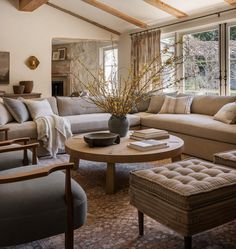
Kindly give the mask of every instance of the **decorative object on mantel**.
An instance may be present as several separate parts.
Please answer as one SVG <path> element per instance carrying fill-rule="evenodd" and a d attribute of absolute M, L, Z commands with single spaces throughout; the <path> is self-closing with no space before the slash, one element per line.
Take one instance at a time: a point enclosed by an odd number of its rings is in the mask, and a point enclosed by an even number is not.
<path fill-rule="evenodd" d="M 25 86 L 24 91 L 24 93 L 31 93 L 33 89 L 33 81 L 20 81 L 19 84 L 23 86 Z"/>
<path fill-rule="evenodd" d="M 99 132 L 97 133 L 91 133 L 84 135 L 84 140 L 89 146 L 90 147 L 103 147 L 111 145 L 118 144 L 120 143 L 120 137 L 118 134 L 103 132 Z"/>
<path fill-rule="evenodd" d="M 77 89 L 86 89 L 90 94 L 85 98 L 96 105 L 105 112 L 111 114 L 111 117 L 109 121 L 109 130 L 118 134 L 122 137 L 127 136 L 128 127 L 127 114 L 134 110 L 139 102 L 146 100 L 158 92 L 162 92 L 165 89 L 178 86 L 182 83 L 183 77 L 177 78 L 176 70 L 182 66 L 184 60 L 188 55 L 187 51 L 184 51 L 183 55 L 177 55 L 173 53 L 175 46 L 179 45 L 182 41 L 171 44 L 167 44 L 162 50 L 159 43 L 159 50 L 157 47 L 154 53 L 148 54 L 149 60 L 145 63 L 140 65 L 134 74 L 134 64 L 128 71 L 128 77 L 118 77 L 119 70 L 116 66 L 112 67 L 109 78 L 105 78 L 104 71 L 100 69 L 96 72 L 92 71 L 83 63 L 79 57 L 73 58 L 72 60 L 80 64 L 84 69 L 83 80 L 80 73 L 71 75 L 77 80 Z M 150 47 L 153 43 L 153 40 L 149 38 L 147 42 L 151 42 Z M 76 86 L 74 86 L 74 87 L 76 91 Z M 161 58 L 166 58 L 162 60 Z"/>
<path fill-rule="evenodd" d="M 10 53 L 8 52 L 0 52 L 0 84 L 9 84 L 10 65 Z"/>
<path fill-rule="evenodd" d="M 25 86 L 23 85 L 13 85 L 13 90 L 14 94 L 22 94 L 24 92 Z"/>
<path fill-rule="evenodd" d="M 35 70 L 38 66 L 40 63 L 38 59 L 34 56 L 30 56 L 27 60 L 26 65 L 27 63 L 27 65 L 31 70 Z"/>
<path fill-rule="evenodd" d="M 52 55 L 52 59 L 53 61 L 64 60 L 66 59 L 66 50 L 67 52 L 66 48 L 59 48 L 55 51 L 53 51 Z"/>

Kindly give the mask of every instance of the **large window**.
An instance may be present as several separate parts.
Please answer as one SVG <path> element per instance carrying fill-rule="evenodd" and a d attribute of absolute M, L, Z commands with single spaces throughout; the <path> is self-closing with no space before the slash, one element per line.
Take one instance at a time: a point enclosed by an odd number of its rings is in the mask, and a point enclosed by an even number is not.
<path fill-rule="evenodd" d="M 118 71 L 117 73 L 118 67 L 118 48 L 116 47 L 107 47 L 102 49 L 103 53 L 103 66 L 104 78 L 108 85 L 108 89 L 112 90 L 112 86 L 114 86 L 114 84 L 117 84 L 118 76 Z"/>
<path fill-rule="evenodd" d="M 161 55 L 162 56 L 161 58 L 162 62 L 164 62 L 175 55 L 175 36 L 169 36 L 171 37 L 162 38 L 161 41 L 161 51 L 164 51 L 166 48 L 167 50 L 168 51 L 164 53 L 162 52 Z M 172 70 L 169 69 L 171 68 L 166 68 L 166 70 L 164 69 L 162 76 L 162 80 L 164 88 L 163 91 L 166 92 L 171 92 L 176 90 L 174 86 L 169 86 L 168 82 L 173 82 L 173 78 L 177 77 L 176 76 L 176 71 Z M 166 88 L 164 87 L 167 86 Z"/>
<path fill-rule="evenodd" d="M 187 53 L 184 63 L 184 77 L 185 77 L 183 89 L 184 92 L 189 93 L 196 95 L 197 94 L 216 95 L 220 94 L 219 67 L 220 67 L 219 58 L 219 33 L 218 29 L 213 29 L 202 32 L 185 34 L 183 37 L 185 49 Z"/>
<path fill-rule="evenodd" d="M 229 43 L 229 76 L 230 94 L 232 95 L 236 95 L 236 26 L 234 26 L 229 28 L 229 38 L 230 36 Z"/>

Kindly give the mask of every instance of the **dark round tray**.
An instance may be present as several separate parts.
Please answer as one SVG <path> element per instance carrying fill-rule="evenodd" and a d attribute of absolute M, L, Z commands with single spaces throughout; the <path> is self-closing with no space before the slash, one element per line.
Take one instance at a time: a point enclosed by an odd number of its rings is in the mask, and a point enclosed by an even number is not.
<path fill-rule="evenodd" d="M 92 133 L 84 135 L 84 140 L 89 146 L 90 147 L 103 147 L 115 144 L 119 144 L 120 142 L 120 137 L 118 134 L 112 133 L 102 132 L 98 132 L 100 133 Z"/>

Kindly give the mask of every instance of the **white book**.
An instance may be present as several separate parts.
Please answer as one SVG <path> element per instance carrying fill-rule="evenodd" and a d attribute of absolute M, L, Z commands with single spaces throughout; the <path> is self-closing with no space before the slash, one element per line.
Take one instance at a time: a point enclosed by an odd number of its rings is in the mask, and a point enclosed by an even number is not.
<path fill-rule="evenodd" d="M 150 140 L 138 141 L 129 143 L 128 146 L 130 148 L 131 148 L 141 151 L 146 151 L 151 150 L 165 148 L 169 146 L 166 144 L 168 143 L 159 141 L 151 139 Z"/>
<path fill-rule="evenodd" d="M 147 138 L 151 138 L 155 137 L 159 135 L 167 135 L 168 133 L 167 131 L 158 129 L 150 128 L 151 129 L 137 130 L 136 132 L 136 129 L 133 133 L 134 136 L 139 137 Z"/>
<path fill-rule="evenodd" d="M 159 134 L 161 135 L 157 135 L 153 137 L 151 138 L 157 140 L 168 139 L 169 138 L 169 134 Z M 130 135 L 130 139 L 141 141 L 149 139 L 150 138 L 145 138 L 136 136 L 134 135 Z"/>

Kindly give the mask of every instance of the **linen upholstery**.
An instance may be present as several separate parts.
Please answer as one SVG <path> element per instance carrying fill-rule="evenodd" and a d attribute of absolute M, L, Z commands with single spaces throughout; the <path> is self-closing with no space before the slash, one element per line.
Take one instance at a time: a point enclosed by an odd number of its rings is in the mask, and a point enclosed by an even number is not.
<path fill-rule="evenodd" d="M 236 202 L 236 170 L 235 170 L 197 159 L 190 159 L 173 163 L 147 170 L 143 170 L 131 172 L 130 181 L 130 203 L 136 207 L 140 211 L 185 236 L 189 236 L 223 224 L 236 218 L 235 208 Z"/>
<path fill-rule="evenodd" d="M 150 113 L 158 113 L 160 111 L 165 100 L 166 95 L 167 96 L 170 96 L 175 97 L 177 93 L 178 92 L 172 92 L 174 93 L 159 94 L 151 96 L 150 104 L 149 105 L 147 112 Z"/>
<path fill-rule="evenodd" d="M 229 103 L 225 105 L 214 115 L 214 119 L 222 122 L 227 124 L 231 124 L 235 123 L 236 119 L 236 104 L 234 101 L 233 103 Z"/>
<path fill-rule="evenodd" d="M 202 115 L 198 114 L 187 114 L 189 115 L 181 114 L 153 114 L 151 115 L 143 116 L 141 120 L 141 125 L 147 127 L 152 128 L 163 129 L 168 131 L 173 132 L 190 135 L 195 137 L 199 137 L 216 141 L 219 141 L 228 143 L 235 144 L 236 138 L 236 124 L 229 125 L 218 121 L 214 120 L 213 116 Z"/>
<path fill-rule="evenodd" d="M 9 139 L 20 138 L 25 137 L 29 137 L 32 139 L 37 139 L 37 133 L 36 124 L 32 121 L 26 121 L 28 122 L 20 123 L 22 124 L 15 122 L 11 122 L 3 126 L 6 128 L 9 128 L 8 135 Z M 0 140 L 2 140 L 4 139 L 4 135 L 1 131 L 0 136 Z"/>
<path fill-rule="evenodd" d="M 108 128 L 108 121 L 111 115 L 107 113 L 95 113 L 93 114 L 85 114 L 70 116 L 66 116 L 66 117 L 69 121 L 71 125 L 71 129 L 73 134 L 81 133 L 85 132 L 103 130 L 107 130 Z M 128 113 L 127 117 L 129 121 L 131 127 L 134 126 L 139 126 L 140 122 L 140 117 L 139 117 L 135 115 L 129 115 Z"/>
<path fill-rule="evenodd" d="M 12 121 L 13 121 L 13 117 L 12 116 L 4 105 L 4 104 L 0 102 L 0 125 L 4 125 Z"/>
<path fill-rule="evenodd" d="M 194 113 L 208 115 L 214 116 L 224 105 L 236 101 L 236 96 L 210 96 L 202 95 L 200 96 L 194 96 L 191 107 L 191 113 Z"/>
<path fill-rule="evenodd" d="M 37 101 L 29 100 L 25 100 L 25 104 L 27 105 L 28 109 L 33 120 L 43 116 L 49 116 L 53 114 L 53 112 L 51 106 L 48 101 L 48 100 L 44 99 L 46 100 Z"/>
<path fill-rule="evenodd" d="M 46 99 L 49 103 L 54 114 L 59 115 L 57 105 L 57 101 L 55 97 L 49 97 L 45 98 L 37 98 L 33 100 L 37 101 L 41 101 Z"/>
<path fill-rule="evenodd" d="M 178 114 L 190 114 L 190 107 L 192 102 L 192 98 L 191 96 L 174 98 L 174 97 L 169 96 L 165 96 L 164 102 L 159 113 L 161 114 L 165 113 Z"/>
<path fill-rule="evenodd" d="M 0 246 L 5 246 L 12 245 L 12 240 L 18 244 L 36 240 L 65 232 L 66 226 L 66 216 L 65 193 L 65 176 L 63 172 L 54 172 L 48 176 L 21 182 L 6 184 L 2 184 L 0 190 L 1 207 L 0 212 Z M 71 180 L 74 206 L 74 229 L 78 228 L 84 224 L 85 222 L 87 210 L 87 199 L 84 190 L 73 180 Z M 0 171 L 0 175 L 5 175 L 14 174 L 20 172 L 27 172 L 33 169 L 39 168 L 39 166 L 28 166 L 4 171 Z"/>
<path fill-rule="evenodd" d="M 30 116 L 28 111 L 25 105 L 22 101 L 17 99 L 3 98 L 4 103 L 8 110 L 14 118 L 18 123 L 22 123 L 30 119 Z"/>
<path fill-rule="evenodd" d="M 236 169 L 236 150 L 232 150 L 228 151 L 221 152 L 214 154 L 214 163 L 223 165 Z"/>
<path fill-rule="evenodd" d="M 80 97 L 57 97 L 57 101 L 59 114 L 61 116 L 68 116 L 84 114 L 98 113 L 102 113 L 101 109 L 96 106 L 95 104 L 91 103 Z"/>
<path fill-rule="evenodd" d="M 236 170 L 231 169 L 201 160 L 197 159 L 191 159 L 160 166 L 152 169 L 144 170 L 138 170 L 134 172 L 131 172 L 131 184 L 141 189 L 145 187 L 146 191 L 154 192 L 154 193 L 172 204 L 172 205 L 187 209 L 197 208 L 203 205 L 207 201 L 213 203 L 224 199 L 233 194 L 236 197 L 235 189 L 236 185 Z"/>

